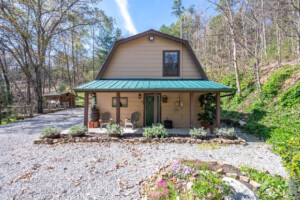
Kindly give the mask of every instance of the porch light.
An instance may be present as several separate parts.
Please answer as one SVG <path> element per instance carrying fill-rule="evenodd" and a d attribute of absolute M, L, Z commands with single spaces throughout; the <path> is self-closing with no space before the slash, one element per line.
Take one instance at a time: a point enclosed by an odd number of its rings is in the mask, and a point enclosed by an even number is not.
<path fill-rule="evenodd" d="M 142 97 L 141 93 L 138 94 L 138 99 L 141 99 Z"/>
<path fill-rule="evenodd" d="M 154 36 L 149 36 L 149 40 L 152 41 L 154 40 Z"/>

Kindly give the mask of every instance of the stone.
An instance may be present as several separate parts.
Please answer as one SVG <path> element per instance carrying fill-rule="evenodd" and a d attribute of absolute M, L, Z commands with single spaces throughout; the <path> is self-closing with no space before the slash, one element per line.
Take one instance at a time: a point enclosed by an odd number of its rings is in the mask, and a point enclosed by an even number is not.
<path fill-rule="evenodd" d="M 194 184 L 193 182 L 188 182 L 187 185 L 187 189 L 190 190 L 191 190 L 191 189 Z"/>
<path fill-rule="evenodd" d="M 235 173 L 226 173 L 226 176 L 229 177 L 234 178 L 238 178 L 238 175 Z"/>
<path fill-rule="evenodd" d="M 220 174 L 225 174 L 225 172 L 223 168 L 221 168 L 216 171 Z"/>
<path fill-rule="evenodd" d="M 251 184 L 254 188 L 258 188 L 261 187 L 261 184 L 253 180 L 250 180 L 249 184 Z"/>
<path fill-rule="evenodd" d="M 251 190 L 245 185 L 234 179 L 228 177 L 224 177 L 222 180 L 232 189 L 232 193 L 228 196 L 225 197 L 225 200 L 258 200 L 258 199 L 252 190 Z"/>
<path fill-rule="evenodd" d="M 41 144 L 42 142 L 42 140 L 40 139 L 38 139 L 34 141 L 34 144 Z"/>
<path fill-rule="evenodd" d="M 75 139 L 73 138 L 69 138 L 68 141 L 70 143 L 75 142 Z"/>
<path fill-rule="evenodd" d="M 81 139 L 77 138 L 75 140 L 76 143 L 80 142 L 80 140 Z"/>
<path fill-rule="evenodd" d="M 85 137 L 81 137 L 83 138 L 80 138 L 80 142 L 86 142 L 87 139 Z"/>
<path fill-rule="evenodd" d="M 244 182 L 249 183 L 250 179 L 248 177 L 244 176 L 240 176 L 239 179 L 240 180 Z"/>
<path fill-rule="evenodd" d="M 56 139 L 51 140 L 53 141 L 53 144 L 58 143 L 58 141 L 60 140 Z"/>

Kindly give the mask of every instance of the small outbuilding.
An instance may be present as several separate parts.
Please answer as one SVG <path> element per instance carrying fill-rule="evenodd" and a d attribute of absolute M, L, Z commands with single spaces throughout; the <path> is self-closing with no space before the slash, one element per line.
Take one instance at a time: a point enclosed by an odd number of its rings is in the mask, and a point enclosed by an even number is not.
<path fill-rule="evenodd" d="M 60 105 L 64 105 L 65 102 L 68 106 L 68 107 L 72 107 L 75 106 L 75 95 L 69 92 L 55 92 L 53 93 L 48 93 L 43 95 L 44 98 L 48 101 L 59 101 L 60 103 Z"/>

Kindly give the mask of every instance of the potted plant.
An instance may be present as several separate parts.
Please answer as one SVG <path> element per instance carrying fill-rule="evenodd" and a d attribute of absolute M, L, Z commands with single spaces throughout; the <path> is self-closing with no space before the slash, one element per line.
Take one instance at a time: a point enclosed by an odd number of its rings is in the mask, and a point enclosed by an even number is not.
<path fill-rule="evenodd" d="M 207 131 L 202 127 L 200 128 L 198 128 L 190 129 L 189 133 L 191 136 L 191 137 L 199 139 L 205 139 L 207 135 Z"/>
<path fill-rule="evenodd" d="M 60 136 L 61 131 L 62 131 L 60 127 L 57 126 L 53 127 L 47 126 L 47 127 L 43 129 L 41 133 L 44 136 L 42 137 L 49 138 L 59 138 Z"/>
<path fill-rule="evenodd" d="M 84 136 L 87 131 L 87 128 L 83 125 L 79 124 L 77 125 L 71 126 L 68 133 L 70 135 L 73 137 L 80 137 Z"/>
<path fill-rule="evenodd" d="M 148 137 L 152 137 L 152 138 L 156 137 L 163 138 L 168 136 L 168 132 L 167 131 L 162 124 L 156 124 L 158 125 L 153 124 L 152 127 L 149 127 L 145 128 L 144 127 L 143 136 Z"/>
<path fill-rule="evenodd" d="M 123 134 L 123 129 L 117 124 L 109 124 L 106 126 L 107 132 L 107 134 L 111 137 L 121 137 Z"/>
<path fill-rule="evenodd" d="M 207 93 L 207 94 L 200 95 L 199 99 L 198 99 L 200 104 L 201 110 L 204 112 L 198 113 L 198 120 L 201 121 L 201 124 L 204 128 L 205 129 L 209 128 L 210 129 L 210 133 L 213 134 L 213 126 L 216 116 L 216 97 L 215 95 L 211 93 Z"/>
<path fill-rule="evenodd" d="M 215 130 L 217 136 L 222 138 L 229 139 L 236 139 L 237 137 L 235 133 L 235 132 L 234 128 L 220 128 Z"/>

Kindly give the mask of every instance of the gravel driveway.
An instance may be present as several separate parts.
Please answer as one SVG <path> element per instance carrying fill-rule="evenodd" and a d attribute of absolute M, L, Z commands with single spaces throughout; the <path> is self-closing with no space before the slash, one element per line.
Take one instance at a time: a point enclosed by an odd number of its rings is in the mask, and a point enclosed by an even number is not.
<path fill-rule="evenodd" d="M 0 199 L 106 199 L 138 199 L 138 182 L 144 178 L 153 174 L 159 167 L 176 158 L 195 158 L 205 160 L 222 160 L 237 166 L 246 164 L 257 168 L 267 170 L 271 173 L 287 176 L 287 174 L 282 166 L 280 157 L 268 150 L 268 145 L 260 142 L 249 136 L 244 135 L 250 144 L 246 146 L 237 145 L 223 146 L 215 150 L 198 149 L 197 145 L 185 144 L 155 144 L 127 145 L 120 143 L 101 144 L 93 143 L 83 143 L 63 144 L 55 146 L 41 145 L 33 145 L 33 140 L 39 137 L 40 132 L 46 125 L 56 125 L 66 128 L 74 124 L 83 123 L 83 109 L 73 109 L 40 116 L 32 119 L 0 126 Z"/>

